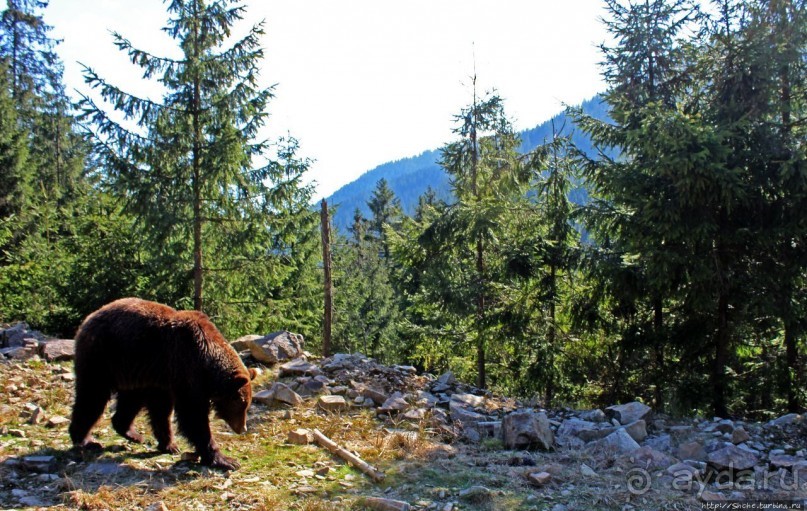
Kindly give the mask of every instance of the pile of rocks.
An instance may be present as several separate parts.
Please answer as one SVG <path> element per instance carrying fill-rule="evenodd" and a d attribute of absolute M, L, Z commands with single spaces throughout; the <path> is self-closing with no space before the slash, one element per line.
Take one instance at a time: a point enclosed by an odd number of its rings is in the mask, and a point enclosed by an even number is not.
<path fill-rule="evenodd" d="M 39 331 L 31 330 L 28 324 L 20 322 L 0 330 L 0 359 L 27 360 L 36 357 L 41 357 L 48 361 L 71 360 L 74 356 L 74 341 L 70 339 L 59 339 L 49 338 Z"/>
<path fill-rule="evenodd" d="M 354 408 L 372 408 L 380 420 L 410 421 L 427 426 L 451 438 L 473 443 L 489 440 L 499 441 L 504 448 L 586 452 L 598 459 L 619 459 L 668 479 L 689 482 L 688 491 L 706 492 L 723 474 L 733 479 L 744 471 L 759 476 L 776 471 L 782 481 L 799 480 L 800 475 L 807 483 L 807 440 L 802 442 L 807 425 L 800 415 L 788 415 L 764 424 L 716 419 L 673 421 L 640 402 L 623 403 L 603 409 L 547 411 L 528 407 L 514 399 L 498 396 L 459 382 L 450 372 L 440 375 L 421 374 L 412 366 L 385 366 L 361 354 L 340 354 L 315 362 L 306 357 L 299 337 L 299 356 L 279 364 L 279 380 L 269 388 L 255 394 L 255 401 L 268 404 L 279 402 L 296 406 L 307 400 L 316 400 L 318 408 L 328 412 L 337 412 Z M 552 477 L 539 472 L 530 480 L 536 485 L 548 484 Z M 737 498 L 732 493 L 714 493 L 711 498 Z M 596 475 L 591 467 L 584 468 Z M 290 336 L 275 336 L 285 340 Z"/>

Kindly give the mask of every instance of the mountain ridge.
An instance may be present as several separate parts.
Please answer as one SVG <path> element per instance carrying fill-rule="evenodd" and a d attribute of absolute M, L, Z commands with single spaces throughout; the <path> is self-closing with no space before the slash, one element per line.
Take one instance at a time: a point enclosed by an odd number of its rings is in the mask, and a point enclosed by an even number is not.
<path fill-rule="evenodd" d="M 354 211 L 358 208 L 365 217 L 370 215 L 367 203 L 380 179 L 386 179 L 389 187 L 400 200 L 405 214 L 413 214 L 419 198 L 430 186 L 440 199 L 447 200 L 451 197 L 449 177 L 439 165 L 441 149 L 437 148 L 424 151 L 418 155 L 383 163 L 369 170 L 353 181 L 341 187 L 325 200 L 334 209 L 333 224 L 338 231 L 345 232 L 352 222 Z M 572 140 L 578 148 L 588 153 L 593 150 L 587 137 L 575 131 L 572 119 L 563 111 L 532 128 L 518 132 L 522 142 L 518 152 L 525 153 L 544 143 L 552 137 L 553 129 L 558 129 L 562 135 L 571 133 Z M 599 95 L 580 103 L 584 113 L 602 119 L 608 118 L 607 106 Z"/>

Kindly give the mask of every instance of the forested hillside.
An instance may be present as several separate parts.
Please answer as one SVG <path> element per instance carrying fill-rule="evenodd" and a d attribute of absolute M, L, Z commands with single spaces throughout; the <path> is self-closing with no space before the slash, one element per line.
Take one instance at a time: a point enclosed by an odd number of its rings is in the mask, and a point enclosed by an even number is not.
<path fill-rule="evenodd" d="M 450 370 L 461 380 L 547 406 L 583 406 L 641 400 L 667 413 L 765 416 L 804 409 L 807 276 L 807 7 L 802 0 L 741 0 L 704 5 L 686 0 L 605 1 L 610 42 L 601 47 L 606 89 L 598 98 L 562 113 L 552 121 L 524 133 L 515 133 L 505 98 L 470 89 L 442 148 L 377 168 L 330 198 L 340 210 L 332 243 L 334 350 L 364 353 L 386 363 L 408 364 L 435 374 Z M 309 165 L 294 138 L 263 141 L 260 128 L 271 119 L 273 89 L 261 87 L 263 25 L 242 27 L 245 5 L 232 0 L 166 2 L 165 25 L 175 48 L 159 56 L 131 45 L 123 21 L 114 43 L 139 74 L 165 88 L 161 98 L 144 101 L 107 77 L 105 69 L 87 69 L 82 99 L 75 105 L 66 97 L 55 41 L 41 15 L 47 3 L 31 0 L 9 0 L 0 21 L 0 323 L 23 321 L 52 335 L 71 336 L 85 315 L 118 297 L 135 296 L 206 312 L 228 337 L 286 329 L 304 334 L 311 352 L 322 350 L 323 296 L 320 220 L 306 175 Z"/>
<path fill-rule="evenodd" d="M 440 150 L 435 149 L 425 151 L 417 156 L 382 164 L 364 174 L 354 181 L 342 187 L 326 199 L 337 208 L 333 221 L 335 226 L 343 232 L 348 228 L 357 208 L 364 216 L 370 213 L 367 203 L 378 181 L 384 178 L 390 188 L 400 200 L 404 212 L 410 215 L 414 213 L 419 198 L 430 188 L 441 200 L 450 198 L 449 176 L 439 164 L 441 156 Z M 593 149 L 587 136 L 574 128 L 574 122 L 565 112 L 561 113 L 531 129 L 525 130 L 518 134 L 521 141 L 519 149 L 520 153 L 526 153 L 552 139 L 554 126 L 558 134 L 571 134 L 572 140 L 577 147 L 589 154 Z M 607 105 L 599 96 L 583 102 L 580 106 L 586 114 L 598 119 L 607 119 Z M 581 200 L 585 194 L 581 189 L 574 197 Z"/>

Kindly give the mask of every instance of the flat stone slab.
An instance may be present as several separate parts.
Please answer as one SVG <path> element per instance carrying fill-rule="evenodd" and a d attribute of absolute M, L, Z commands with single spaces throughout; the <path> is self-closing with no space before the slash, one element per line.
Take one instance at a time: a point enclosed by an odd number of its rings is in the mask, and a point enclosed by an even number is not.
<path fill-rule="evenodd" d="M 345 410 L 349 408 L 350 406 L 342 395 L 324 395 L 319 397 L 317 404 L 322 410 L 334 412 Z"/>

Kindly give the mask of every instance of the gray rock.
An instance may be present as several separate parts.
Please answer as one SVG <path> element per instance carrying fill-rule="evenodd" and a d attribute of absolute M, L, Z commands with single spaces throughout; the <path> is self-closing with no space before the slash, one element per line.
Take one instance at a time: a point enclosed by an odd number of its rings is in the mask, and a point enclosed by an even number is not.
<path fill-rule="evenodd" d="M 255 334 L 250 334 L 238 338 L 229 344 L 234 348 L 236 352 L 240 352 L 250 350 L 249 343 L 263 338 L 263 336 Z"/>
<path fill-rule="evenodd" d="M 463 489 L 459 493 L 459 497 L 464 500 L 473 503 L 483 503 L 488 501 L 491 497 L 491 490 L 483 486 L 478 485 Z"/>
<path fill-rule="evenodd" d="M 285 363 L 280 366 L 280 377 L 287 377 L 309 375 L 315 376 L 321 374 L 321 371 L 319 367 L 309 362 L 302 358 L 295 358 L 295 359 Z"/>
<path fill-rule="evenodd" d="M 366 497 L 360 501 L 363 506 L 376 511 L 408 511 L 411 509 L 411 505 L 403 501 L 377 497 Z"/>
<path fill-rule="evenodd" d="M 527 410 L 521 410 L 505 415 L 502 426 L 504 443 L 507 448 L 526 448 L 537 447 L 541 449 L 548 450 L 552 448 L 554 443 L 554 437 L 549 420 L 544 412 L 537 413 Z"/>
<path fill-rule="evenodd" d="M 649 446 L 656 450 L 666 453 L 671 453 L 673 448 L 672 440 L 670 434 L 664 434 L 658 436 L 648 437 L 645 441 L 645 445 Z"/>
<path fill-rule="evenodd" d="M 253 402 L 255 402 L 268 405 L 273 403 L 275 400 L 275 394 L 274 390 L 269 389 L 265 389 L 253 394 L 252 398 Z"/>
<path fill-rule="evenodd" d="M 735 428 L 733 421 L 728 419 L 724 419 L 726 420 L 722 420 L 715 425 L 716 430 L 722 433 L 729 433 L 729 434 L 733 432 Z"/>
<path fill-rule="evenodd" d="M 27 456 L 21 459 L 21 466 L 27 470 L 40 473 L 51 473 L 55 471 L 57 467 L 57 462 L 55 457 L 50 455 L 40 455 L 36 456 Z"/>
<path fill-rule="evenodd" d="M 41 343 L 39 347 L 39 355 L 43 357 L 47 362 L 58 361 L 73 360 L 75 356 L 75 341 L 71 339 L 50 339 Z"/>
<path fill-rule="evenodd" d="M 792 425 L 797 424 L 802 422 L 803 418 L 801 415 L 793 413 L 787 414 L 771 421 L 767 423 L 767 427 L 775 426 L 779 426 L 779 427 Z"/>
<path fill-rule="evenodd" d="M 656 450 L 648 446 L 643 446 L 633 452 L 631 456 L 636 465 L 646 469 L 658 469 L 667 467 L 673 464 L 675 460 L 666 454 Z"/>
<path fill-rule="evenodd" d="M 607 419 L 606 415 L 601 409 L 597 409 L 590 410 L 584 411 L 579 414 L 579 418 L 584 421 L 599 423 L 600 422 L 605 422 Z"/>
<path fill-rule="evenodd" d="M 462 438 L 470 443 L 476 444 L 481 442 L 482 437 L 478 430 L 474 427 L 472 427 L 476 424 L 470 424 L 468 428 L 463 428 L 462 433 Z"/>
<path fill-rule="evenodd" d="M 626 425 L 646 418 L 651 411 L 651 407 L 639 402 L 631 402 L 626 404 L 610 406 L 604 411 L 608 417 L 615 419 L 622 425 Z"/>
<path fill-rule="evenodd" d="M 488 420 L 487 416 L 476 412 L 470 409 L 468 406 L 461 402 L 452 400 L 449 404 L 449 408 L 451 415 L 451 417 L 454 422 L 458 422 L 464 425 L 471 423 L 483 422 Z"/>
<path fill-rule="evenodd" d="M 552 475 L 547 472 L 538 472 L 536 473 L 530 473 L 528 476 L 528 481 L 532 484 L 539 487 L 545 486 L 547 484 L 552 480 Z"/>
<path fill-rule="evenodd" d="M 638 420 L 634 422 L 629 424 L 624 427 L 625 431 L 638 443 L 643 442 L 648 435 L 646 429 L 646 424 L 644 420 Z"/>
<path fill-rule="evenodd" d="M 607 436 L 601 440 L 597 441 L 597 445 L 617 453 L 629 454 L 634 452 L 640 448 L 639 444 L 632 438 L 624 428 L 620 428 L 613 433 Z"/>
<path fill-rule="evenodd" d="M 386 400 L 379 409 L 378 411 L 382 413 L 389 412 L 402 412 L 408 410 L 410 407 L 409 403 L 406 400 L 404 394 L 396 392 Z"/>
<path fill-rule="evenodd" d="M 432 408 L 436 406 L 439 401 L 437 397 L 430 393 L 425 391 L 420 391 L 417 396 L 417 404 L 424 407 L 428 408 Z"/>
<path fill-rule="evenodd" d="M 733 430 L 731 437 L 731 441 L 734 445 L 744 443 L 751 439 L 751 437 L 747 431 L 742 427 L 738 427 Z"/>
<path fill-rule="evenodd" d="M 304 382 L 297 391 L 302 397 L 311 396 L 322 394 L 330 394 L 326 384 L 320 381 L 311 379 Z"/>
<path fill-rule="evenodd" d="M 729 470 L 739 471 L 743 470 L 752 469 L 759 461 L 756 455 L 748 451 L 739 448 L 733 445 L 728 446 L 708 454 L 707 458 L 707 462 L 710 467 L 718 471 Z"/>
<path fill-rule="evenodd" d="M 274 364 L 298 358 L 304 355 L 303 348 L 304 340 L 302 335 L 296 334 L 286 331 L 276 332 L 255 340 L 247 341 L 250 352 L 255 359 L 266 364 Z"/>
<path fill-rule="evenodd" d="M 42 333 L 34 330 L 31 330 L 27 323 L 20 322 L 4 330 L 0 331 L 0 347 L 20 347 L 25 345 L 25 339 L 33 339 L 36 341 L 43 341 L 47 338 Z"/>
<path fill-rule="evenodd" d="M 377 406 L 383 406 L 389 397 L 388 395 L 380 391 L 370 387 L 366 387 L 361 390 L 361 395 L 366 398 L 370 398 Z"/>
<path fill-rule="evenodd" d="M 458 394 L 460 393 L 451 395 L 451 401 L 456 401 L 461 403 L 469 407 L 474 408 L 480 408 L 485 406 L 485 398 L 482 396 L 478 396 L 471 394 Z"/>
<path fill-rule="evenodd" d="M 437 383 L 445 385 L 452 385 L 456 383 L 456 379 L 451 371 L 447 371 L 437 378 Z"/>
<path fill-rule="evenodd" d="M 45 502 L 36 496 L 27 495 L 22 497 L 18 499 L 21 504 L 27 507 L 31 507 L 36 508 L 44 507 L 46 506 Z"/>
<path fill-rule="evenodd" d="M 777 455 L 771 455 L 769 459 L 771 467 L 775 469 L 784 468 L 789 469 L 795 466 L 805 463 L 805 459 L 795 456 L 783 454 L 779 454 Z"/>
<path fill-rule="evenodd" d="M 287 441 L 290 443 L 298 445 L 306 445 L 314 442 L 313 434 L 309 429 L 300 428 L 288 432 Z"/>
<path fill-rule="evenodd" d="M 704 447 L 700 442 L 693 441 L 679 445 L 676 454 L 679 459 L 686 460 L 690 460 L 705 461 L 708 456 Z"/>
<path fill-rule="evenodd" d="M 484 421 L 473 424 L 473 426 L 479 433 L 481 439 L 493 438 L 498 439 L 502 439 L 502 421 Z"/>
<path fill-rule="evenodd" d="M 92 462 L 83 470 L 84 474 L 107 477 L 114 477 L 128 470 L 126 466 L 118 463 L 110 462 Z"/>
<path fill-rule="evenodd" d="M 592 478 L 597 477 L 598 477 L 598 474 L 591 467 L 584 463 L 580 466 L 581 475 Z"/>
<path fill-rule="evenodd" d="M 578 447 L 582 444 L 576 440 L 579 440 L 585 443 L 603 438 L 613 432 L 615 428 L 608 426 L 604 427 L 600 424 L 575 418 L 571 418 L 563 421 L 558 428 L 556 435 L 557 443 L 562 446 L 573 447 Z"/>
<path fill-rule="evenodd" d="M 325 395 L 319 397 L 317 404 L 320 408 L 327 411 L 336 412 L 348 409 L 350 405 L 348 404 L 343 396 L 335 395 Z"/>
<path fill-rule="evenodd" d="M 5 348 L 0 349 L 0 355 L 4 356 L 4 357 L 9 359 L 21 361 L 30 359 L 37 355 L 37 349 L 29 346 L 17 346 L 13 347 Z"/>
<path fill-rule="evenodd" d="M 576 418 L 571 418 L 563 421 L 558 428 L 557 433 L 558 438 L 574 436 L 574 437 L 578 437 L 581 431 L 596 431 L 598 428 L 596 423 Z"/>
<path fill-rule="evenodd" d="M 403 414 L 403 418 L 407 420 L 414 421 L 419 421 L 425 418 L 426 414 L 427 414 L 427 410 L 423 408 L 415 408 L 409 410 Z"/>
<path fill-rule="evenodd" d="M 297 406 L 303 403 L 303 398 L 286 385 L 282 383 L 275 383 L 270 390 L 274 393 L 274 400 L 282 402 L 293 406 Z"/>
<path fill-rule="evenodd" d="M 686 463 L 676 463 L 666 468 L 666 473 L 674 478 L 673 484 L 673 488 L 680 488 L 682 487 L 687 488 L 689 483 L 698 477 L 699 473 L 699 470 Z"/>

